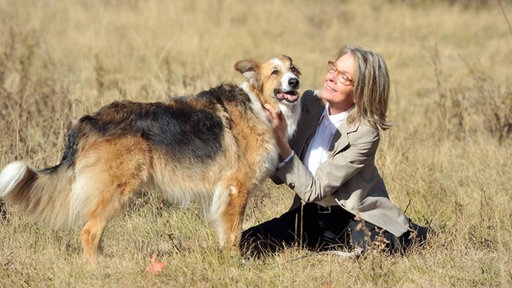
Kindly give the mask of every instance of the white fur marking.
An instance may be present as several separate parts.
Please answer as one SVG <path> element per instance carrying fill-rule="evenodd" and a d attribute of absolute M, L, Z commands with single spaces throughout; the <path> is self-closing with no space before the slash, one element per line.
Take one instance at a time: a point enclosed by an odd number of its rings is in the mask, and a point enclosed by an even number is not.
<path fill-rule="evenodd" d="M 285 117 L 287 121 L 287 135 L 288 139 L 292 139 L 291 138 L 295 132 L 300 113 L 300 106 L 298 102 L 291 104 L 293 103 L 284 102 L 280 102 L 279 105 L 281 110 Z"/>
<path fill-rule="evenodd" d="M 6 196 L 15 186 L 23 176 L 27 169 L 27 165 L 20 161 L 16 161 L 18 162 L 13 162 L 7 165 L 0 174 L 0 197 Z"/>
<path fill-rule="evenodd" d="M 229 199 L 228 194 L 230 194 L 233 187 L 228 188 L 224 187 L 223 183 L 220 183 L 216 186 L 210 209 L 210 218 L 209 216 L 210 221 L 214 222 L 216 229 L 218 237 L 219 243 L 222 247 L 226 244 L 227 240 L 227 236 L 224 231 L 226 231 L 225 223 L 221 219 L 221 215 L 225 208 Z"/>
<path fill-rule="evenodd" d="M 277 58 L 273 58 L 269 61 L 276 65 L 280 67 L 282 71 L 283 70 L 286 70 L 283 68 L 285 68 L 284 64 L 280 59 L 276 57 Z"/>
<path fill-rule="evenodd" d="M 270 123 L 267 118 L 263 107 L 261 103 L 251 90 L 249 88 L 249 82 L 245 82 L 240 85 L 240 86 L 247 94 L 249 97 L 251 101 L 251 106 L 258 114 L 263 119 L 270 125 Z"/>
<path fill-rule="evenodd" d="M 298 79 L 296 75 L 291 72 L 286 72 L 282 77 L 281 81 L 282 89 L 285 91 L 293 90 L 289 85 L 289 80 L 292 79 Z"/>
<path fill-rule="evenodd" d="M 223 183 L 219 183 L 215 188 L 215 190 L 210 208 L 210 219 L 218 219 L 221 213 L 225 207 L 227 203 L 228 199 L 228 195 L 229 193 L 223 185 Z"/>

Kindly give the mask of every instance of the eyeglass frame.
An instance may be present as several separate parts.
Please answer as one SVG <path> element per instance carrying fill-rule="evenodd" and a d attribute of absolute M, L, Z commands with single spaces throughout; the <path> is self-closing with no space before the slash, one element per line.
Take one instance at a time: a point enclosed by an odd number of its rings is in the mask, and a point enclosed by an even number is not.
<path fill-rule="evenodd" d="M 350 83 L 352 86 L 356 83 L 355 82 L 354 80 L 349 78 L 344 72 L 338 70 L 335 63 L 336 62 L 330 61 L 327 62 L 328 68 L 328 73 L 330 74 L 337 73 L 336 76 L 337 81 L 338 81 L 343 85 L 348 86 Z"/>

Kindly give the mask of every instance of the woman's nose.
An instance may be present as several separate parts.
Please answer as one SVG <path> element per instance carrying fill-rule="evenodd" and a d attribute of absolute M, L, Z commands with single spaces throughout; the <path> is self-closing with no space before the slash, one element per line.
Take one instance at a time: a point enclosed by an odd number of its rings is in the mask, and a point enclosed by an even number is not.
<path fill-rule="evenodd" d="M 328 82 L 336 83 L 337 81 L 336 77 L 336 73 L 327 73 L 326 76 L 326 80 L 330 81 Z"/>

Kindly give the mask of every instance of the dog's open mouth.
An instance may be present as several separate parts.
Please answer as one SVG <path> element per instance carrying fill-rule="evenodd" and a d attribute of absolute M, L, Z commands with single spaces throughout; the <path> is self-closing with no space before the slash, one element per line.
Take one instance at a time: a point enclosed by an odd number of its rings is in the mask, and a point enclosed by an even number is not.
<path fill-rule="evenodd" d="M 290 103 L 295 103 L 298 99 L 298 93 L 296 90 L 284 91 L 277 89 L 274 91 L 276 98 L 277 98 L 281 101 L 286 101 Z"/>

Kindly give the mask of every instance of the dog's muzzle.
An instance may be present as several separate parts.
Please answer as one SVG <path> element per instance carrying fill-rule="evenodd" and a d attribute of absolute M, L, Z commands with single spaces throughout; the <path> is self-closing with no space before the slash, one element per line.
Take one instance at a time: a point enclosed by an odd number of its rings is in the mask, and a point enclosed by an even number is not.
<path fill-rule="evenodd" d="M 285 101 L 289 103 L 296 103 L 299 97 L 299 94 L 297 90 L 300 86 L 300 83 L 298 78 L 290 78 L 288 81 L 288 86 L 291 88 L 288 90 L 275 89 L 274 92 L 275 96 L 281 101 Z"/>

